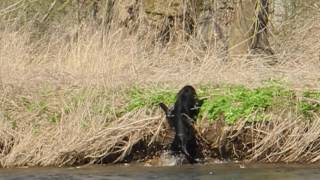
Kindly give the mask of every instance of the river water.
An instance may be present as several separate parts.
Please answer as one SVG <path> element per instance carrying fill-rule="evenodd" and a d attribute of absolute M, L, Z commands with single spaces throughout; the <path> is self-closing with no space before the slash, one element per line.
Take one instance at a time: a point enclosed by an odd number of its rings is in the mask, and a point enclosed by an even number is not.
<path fill-rule="evenodd" d="M 39 168 L 5 169 L 0 169 L 0 180 L 4 179 L 21 180 L 45 179 L 49 180 L 58 179 L 91 179 L 100 180 L 98 179 L 115 180 L 129 180 L 133 179 L 142 180 L 156 179 L 163 180 L 238 180 L 254 180 L 258 179 L 263 180 L 320 180 L 320 167 L 314 166 L 292 165 L 279 165 L 271 164 L 267 165 L 257 164 L 252 165 L 232 164 L 216 164 L 214 165 L 189 165 L 166 167 L 146 167 L 142 165 L 125 165 L 103 166 L 78 167 L 70 168 Z"/>

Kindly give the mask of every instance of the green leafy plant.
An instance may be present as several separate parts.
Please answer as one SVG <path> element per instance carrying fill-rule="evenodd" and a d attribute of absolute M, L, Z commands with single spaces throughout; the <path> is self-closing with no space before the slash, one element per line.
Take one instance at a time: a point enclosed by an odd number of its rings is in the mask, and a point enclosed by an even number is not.
<path fill-rule="evenodd" d="M 132 111 L 132 110 L 141 108 L 145 107 L 149 107 L 155 106 L 162 102 L 166 104 L 173 104 L 175 100 L 176 93 L 174 90 L 162 89 L 153 88 L 151 89 L 144 89 L 135 87 L 131 89 L 130 89 L 128 93 L 128 95 L 129 101 L 127 106 L 126 111 Z"/>
<path fill-rule="evenodd" d="M 205 101 L 200 110 L 200 115 L 208 118 L 211 122 L 221 117 L 229 124 L 234 124 L 237 120 L 246 118 L 256 112 L 260 114 L 259 118 L 264 116 L 260 116 L 266 111 L 266 109 L 279 102 L 279 98 L 283 99 L 291 95 L 291 92 L 280 86 L 270 86 L 253 89 L 249 89 L 242 86 L 228 86 L 219 89 L 216 93 L 211 95 L 209 99 Z"/>
<path fill-rule="evenodd" d="M 308 117 L 313 113 L 318 112 L 320 111 L 320 92 L 314 91 L 308 91 L 304 92 L 302 97 L 298 104 L 299 111 L 304 115 Z"/>

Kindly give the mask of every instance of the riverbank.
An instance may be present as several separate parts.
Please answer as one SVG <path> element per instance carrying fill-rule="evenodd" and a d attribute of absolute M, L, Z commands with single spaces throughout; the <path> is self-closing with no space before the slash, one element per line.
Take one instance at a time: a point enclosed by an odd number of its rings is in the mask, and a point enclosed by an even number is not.
<path fill-rule="evenodd" d="M 130 27 L 136 30 L 133 20 L 146 24 L 134 14 L 140 9 L 133 5 L 123 6 L 125 14 L 130 15 L 118 22 L 110 22 L 102 13 L 96 17 L 103 17 L 104 24 L 123 24 L 109 29 L 98 21 L 91 21 L 89 16 L 80 18 L 91 13 L 82 11 L 79 4 L 74 6 L 73 1 L 59 1 L 33 2 L 21 1 L 12 3 L 8 1 L 1 1 L 0 22 L 0 167 L 47 166 L 70 166 L 119 162 L 147 162 L 160 156 L 172 140 L 172 132 L 167 126 L 163 114 L 157 105 L 160 101 L 171 105 L 179 89 L 187 84 L 194 85 L 200 97 L 207 99 L 202 107 L 196 126 L 204 157 L 211 159 L 228 159 L 236 161 L 258 162 L 313 163 L 319 162 L 319 127 L 320 32 L 320 17 L 317 4 L 310 1 L 290 3 L 295 8 L 281 9 L 288 6 L 281 3 L 276 6 L 285 17 L 276 15 L 275 26 L 270 27 L 270 44 L 274 51 L 273 55 L 248 54 L 240 56 L 231 56 L 227 51 L 235 47 L 221 48 L 214 46 L 201 47 L 196 36 L 187 36 L 178 29 L 172 29 L 175 37 L 165 44 L 153 40 L 158 36 L 151 29 L 137 33 L 130 32 Z M 223 9 L 232 11 L 232 7 L 226 6 Z M 222 16 L 221 20 L 229 20 L 229 17 Z M 94 6 L 85 6 L 90 9 L 95 10 Z"/>
<path fill-rule="evenodd" d="M 121 90 L 107 90 L 96 88 L 86 88 L 58 89 L 49 87 L 38 89 L 36 93 L 10 86 L 2 89 L 1 107 L 0 146 L 1 153 L 0 162 L 2 167 L 41 166 L 71 166 L 96 163 L 133 162 L 133 161 L 146 162 L 160 156 L 162 151 L 167 148 L 172 139 L 172 133 L 165 121 L 163 114 L 157 105 L 160 101 L 173 104 L 175 95 L 178 89 L 159 86 L 125 88 Z M 201 108 L 197 123 L 198 137 L 203 155 L 209 159 L 225 159 L 252 162 L 258 162 L 315 163 L 319 161 L 320 144 L 318 142 L 320 135 L 319 129 L 320 123 L 319 117 L 320 107 L 320 92 L 312 90 L 301 92 L 297 92 L 278 82 L 271 81 L 260 87 L 254 88 L 247 88 L 242 86 L 228 85 L 216 86 L 196 85 L 198 96 L 207 98 Z"/>

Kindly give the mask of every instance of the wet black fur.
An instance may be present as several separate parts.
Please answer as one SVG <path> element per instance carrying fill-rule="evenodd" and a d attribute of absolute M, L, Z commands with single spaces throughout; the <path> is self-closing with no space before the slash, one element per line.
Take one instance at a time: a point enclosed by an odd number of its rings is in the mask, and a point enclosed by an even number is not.
<path fill-rule="evenodd" d="M 196 163 L 196 160 L 195 160 L 198 148 L 193 125 L 195 121 L 201 105 L 203 102 L 197 99 L 197 95 L 195 89 L 191 86 L 187 85 L 181 89 L 178 93 L 176 97 L 176 101 L 173 107 L 169 109 L 165 104 L 161 103 L 159 105 L 164 111 L 169 124 L 175 131 L 175 136 L 173 141 L 171 145 L 171 149 L 174 153 L 178 153 L 182 152 L 186 157 L 190 163 Z"/>

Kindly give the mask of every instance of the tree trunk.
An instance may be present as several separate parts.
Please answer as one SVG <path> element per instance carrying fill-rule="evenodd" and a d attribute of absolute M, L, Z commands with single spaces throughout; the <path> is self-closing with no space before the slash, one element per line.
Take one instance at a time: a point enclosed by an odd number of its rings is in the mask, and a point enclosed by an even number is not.
<path fill-rule="evenodd" d="M 268 31 L 267 26 L 269 18 L 269 0 L 240 0 L 237 5 L 236 12 L 234 19 L 232 22 L 229 43 L 230 56 L 237 55 L 244 55 L 251 52 L 256 53 L 256 52 L 268 54 L 272 54 L 273 52 L 270 46 L 268 38 Z"/>

